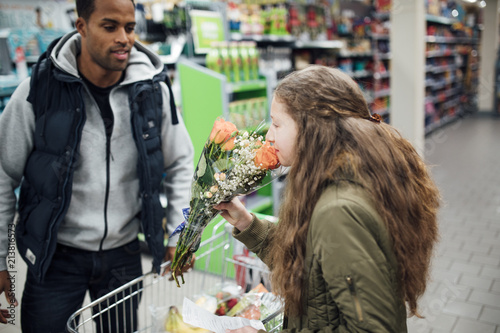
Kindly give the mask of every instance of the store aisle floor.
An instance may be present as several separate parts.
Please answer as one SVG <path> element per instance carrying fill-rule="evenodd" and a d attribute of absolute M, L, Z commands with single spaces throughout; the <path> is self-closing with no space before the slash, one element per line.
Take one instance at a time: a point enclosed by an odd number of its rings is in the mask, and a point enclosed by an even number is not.
<path fill-rule="evenodd" d="M 425 157 L 426 162 L 432 165 L 432 174 L 440 189 L 443 201 L 439 216 L 440 239 L 432 266 L 432 280 L 421 304 L 421 312 L 426 319 L 409 319 L 409 333 L 426 333 L 463 332 L 500 333 L 500 118 L 492 118 L 484 116 L 475 116 L 460 120 L 426 137 Z"/>

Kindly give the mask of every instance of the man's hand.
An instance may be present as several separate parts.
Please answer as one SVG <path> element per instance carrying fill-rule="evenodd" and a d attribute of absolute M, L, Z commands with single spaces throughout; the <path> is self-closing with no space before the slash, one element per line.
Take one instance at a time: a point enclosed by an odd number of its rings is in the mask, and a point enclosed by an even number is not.
<path fill-rule="evenodd" d="M 10 318 L 10 315 L 8 310 L 6 309 L 0 309 L 0 323 L 7 324 L 7 319 Z M 1 307 L 1 303 L 0 305 Z"/>
<path fill-rule="evenodd" d="M 173 260 L 175 252 L 176 247 L 167 247 L 164 259 L 164 262 L 170 261 L 171 262 Z M 187 265 L 183 267 L 182 272 L 177 270 L 176 275 L 178 276 L 183 273 L 187 272 L 194 267 L 195 260 L 195 256 L 194 253 L 190 261 Z M 163 276 L 171 272 L 171 270 L 170 265 L 166 267 L 165 268 L 163 272 L 162 275 Z M 170 276 L 169 280 L 173 280 L 173 276 Z"/>
<path fill-rule="evenodd" d="M 15 289 L 11 286 L 11 282 L 10 277 L 8 271 L 4 270 L 6 271 L 0 271 L 0 294 L 3 292 L 9 305 L 18 306 L 18 303 L 16 299 L 14 294 L 10 293 L 12 292 L 10 291 Z M 9 311 L 5 309 L 0 309 L 0 322 L 6 324 L 7 322 L 7 318 L 10 318 Z"/>

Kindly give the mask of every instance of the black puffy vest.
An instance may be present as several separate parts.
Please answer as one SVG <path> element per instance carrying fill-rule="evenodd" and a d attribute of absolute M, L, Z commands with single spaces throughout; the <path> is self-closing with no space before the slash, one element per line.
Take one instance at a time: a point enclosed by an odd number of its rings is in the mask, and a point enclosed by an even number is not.
<path fill-rule="evenodd" d="M 53 66 L 49 54 L 58 41 L 57 39 L 40 58 L 33 70 L 30 93 L 27 100 L 33 105 L 35 120 L 34 146 L 26 164 L 19 199 L 19 219 L 16 230 L 16 240 L 19 251 L 28 266 L 30 272 L 41 282 L 44 278 L 56 248 L 58 229 L 66 214 L 71 199 L 74 168 L 78 162 L 81 133 L 86 120 L 83 92 L 84 87 L 81 79 L 68 74 Z M 151 80 L 135 82 L 129 86 L 129 101 L 131 112 L 131 127 L 139 157 L 137 166 L 142 202 L 141 220 L 143 232 L 153 257 L 153 267 L 158 273 L 165 253 L 162 223 L 164 212 L 159 199 L 164 167 L 161 132 L 160 126 L 151 127 L 150 123 L 161 124 L 163 103 L 160 82 L 166 82 L 170 91 L 173 125 L 178 123 L 172 93 L 165 69 Z"/>

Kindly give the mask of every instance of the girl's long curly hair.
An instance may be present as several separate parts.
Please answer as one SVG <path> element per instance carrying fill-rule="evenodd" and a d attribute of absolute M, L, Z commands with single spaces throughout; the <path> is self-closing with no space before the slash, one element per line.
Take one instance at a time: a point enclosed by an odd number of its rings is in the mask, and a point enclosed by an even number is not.
<path fill-rule="evenodd" d="M 302 315 L 303 284 L 306 278 L 304 268 L 307 233 L 313 210 L 323 191 L 328 185 L 347 178 L 360 184 L 371 195 L 375 207 L 386 225 L 397 261 L 400 292 L 406 302 L 410 315 L 420 316 L 417 309 L 417 300 L 425 292 L 433 246 L 438 239 L 437 215 L 440 199 L 438 190 L 430 176 L 425 164 L 412 145 L 388 124 L 370 121 L 370 112 L 359 86 L 347 75 L 336 69 L 320 66 L 311 66 L 288 75 L 276 88 L 274 98 L 285 105 L 287 112 L 297 124 L 296 156 L 287 176 L 287 184 L 279 216 L 280 221 L 270 244 L 273 289 L 285 299 L 285 312 L 290 315 Z"/>

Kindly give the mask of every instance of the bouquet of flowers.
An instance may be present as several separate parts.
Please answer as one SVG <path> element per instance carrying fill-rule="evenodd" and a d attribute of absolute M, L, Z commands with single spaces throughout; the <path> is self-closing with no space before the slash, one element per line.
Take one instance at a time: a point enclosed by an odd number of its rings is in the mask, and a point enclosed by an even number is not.
<path fill-rule="evenodd" d="M 178 286 L 180 286 L 176 275 L 188 262 L 199 247 L 203 230 L 219 213 L 213 206 L 225 201 L 230 201 L 233 197 L 251 193 L 267 184 L 264 179 L 268 174 L 270 181 L 274 179 L 281 173 L 277 169 L 280 165 L 274 148 L 259 135 L 260 125 L 255 131 L 239 131 L 234 124 L 219 117 L 215 122 L 210 135 L 205 145 L 194 174 L 191 189 L 190 208 L 183 211 L 185 220 L 173 233 L 181 232 L 171 267 L 172 274 Z M 182 284 L 184 280 L 181 272 Z"/>

